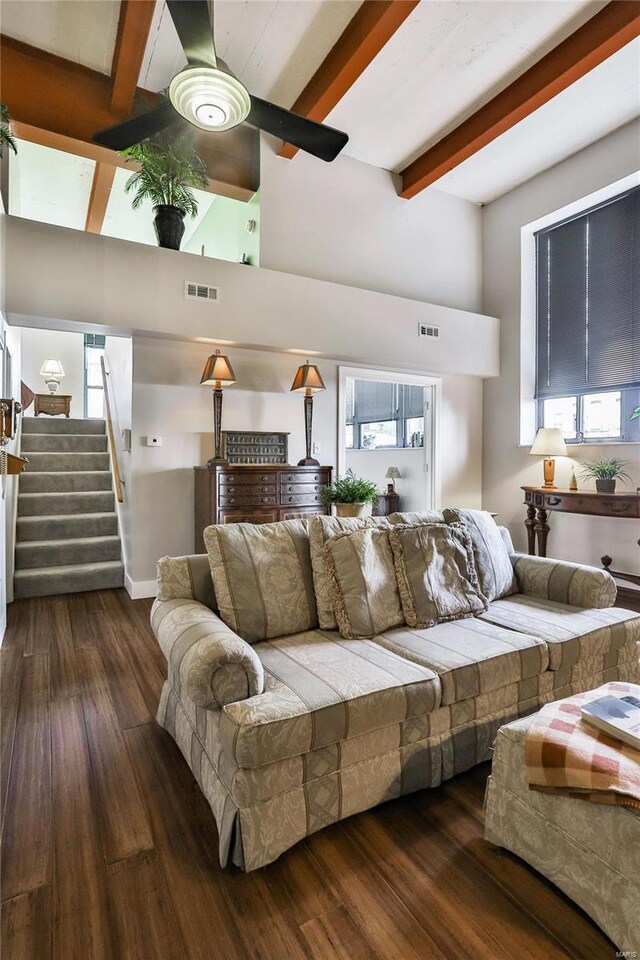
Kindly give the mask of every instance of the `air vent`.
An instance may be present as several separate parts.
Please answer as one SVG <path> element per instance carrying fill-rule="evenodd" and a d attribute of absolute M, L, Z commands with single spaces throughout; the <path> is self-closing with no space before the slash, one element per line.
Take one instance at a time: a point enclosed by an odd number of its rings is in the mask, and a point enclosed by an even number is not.
<path fill-rule="evenodd" d="M 425 337 L 430 338 L 439 338 L 440 332 L 440 328 L 436 326 L 424 324 L 419 322 L 418 327 L 418 334 L 419 338 Z"/>
<path fill-rule="evenodd" d="M 216 286 L 210 286 L 193 282 L 185 281 L 184 292 L 185 298 L 194 299 L 203 301 L 216 302 L 220 300 L 220 289 Z"/>

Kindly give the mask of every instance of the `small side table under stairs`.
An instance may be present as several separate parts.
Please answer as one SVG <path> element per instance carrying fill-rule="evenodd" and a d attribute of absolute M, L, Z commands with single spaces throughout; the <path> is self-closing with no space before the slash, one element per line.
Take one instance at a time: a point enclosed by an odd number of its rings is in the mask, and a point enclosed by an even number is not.
<path fill-rule="evenodd" d="M 36 417 L 41 413 L 53 416 L 64 414 L 68 419 L 70 416 L 71 395 L 53 394 L 48 393 L 46 394 L 35 394 L 34 403 L 34 412 Z"/>

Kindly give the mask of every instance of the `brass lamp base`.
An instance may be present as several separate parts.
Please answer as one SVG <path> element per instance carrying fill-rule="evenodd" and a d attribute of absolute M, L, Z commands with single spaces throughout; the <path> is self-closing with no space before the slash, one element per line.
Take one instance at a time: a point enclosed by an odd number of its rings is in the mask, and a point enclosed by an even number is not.
<path fill-rule="evenodd" d="M 552 458 L 545 458 L 543 463 L 544 479 L 544 488 L 555 488 L 554 480 L 555 474 L 555 460 Z"/>
<path fill-rule="evenodd" d="M 306 457 L 298 462 L 298 466 L 318 466 L 320 465 L 319 461 L 310 457 Z"/>

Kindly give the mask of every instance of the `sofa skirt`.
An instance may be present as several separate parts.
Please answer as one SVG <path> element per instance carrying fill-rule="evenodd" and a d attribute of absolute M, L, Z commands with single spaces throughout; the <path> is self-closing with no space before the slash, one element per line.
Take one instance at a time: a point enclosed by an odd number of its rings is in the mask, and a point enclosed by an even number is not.
<path fill-rule="evenodd" d="M 432 787 L 491 758 L 492 747 L 499 727 L 536 710 L 544 703 L 627 676 L 625 669 L 613 666 L 593 674 L 576 677 L 567 684 L 461 724 L 438 730 L 425 738 L 399 744 L 396 725 L 376 731 L 370 743 L 361 745 L 360 752 L 335 746 L 339 757 L 337 768 L 323 774 L 319 757 L 310 765 L 306 758 L 295 758 L 305 770 L 303 781 L 287 788 L 287 778 L 277 763 L 247 771 L 239 770 L 217 746 L 211 735 L 207 735 L 209 716 L 200 722 L 202 714 L 214 715 L 215 711 L 202 711 L 190 702 L 182 703 L 168 680 L 163 689 L 156 719 L 175 740 L 212 809 L 218 830 L 220 864 L 224 867 L 230 861 L 247 872 L 267 865 L 303 838 L 335 822 L 405 794 Z"/>

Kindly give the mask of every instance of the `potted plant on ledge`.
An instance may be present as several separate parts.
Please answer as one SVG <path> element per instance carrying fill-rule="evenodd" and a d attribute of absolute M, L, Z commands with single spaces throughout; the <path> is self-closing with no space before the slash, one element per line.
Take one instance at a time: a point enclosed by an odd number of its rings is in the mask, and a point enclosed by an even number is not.
<path fill-rule="evenodd" d="M 336 478 L 333 482 L 321 488 L 321 500 L 325 506 L 335 506 L 337 517 L 360 517 L 370 513 L 372 504 L 377 500 L 379 494 L 375 484 L 355 476 L 353 470 L 349 469 L 345 476 Z"/>
<path fill-rule="evenodd" d="M 630 478 L 624 470 L 627 462 L 619 458 L 613 458 L 590 462 L 583 462 L 583 468 L 582 477 L 595 479 L 596 490 L 601 493 L 615 493 L 617 479 L 626 480 L 630 480 Z"/>
<path fill-rule="evenodd" d="M 196 216 L 198 209 L 198 203 L 191 188 L 196 187 L 204 188 L 209 184 L 206 166 L 186 137 L 170 140 L 165 136 L 159 136 L 133 146 L 122 152 L 126 160 L 139 163 L 141 168 L 126 181 L 125 192 L 135 192 L 131 207 L 136 210 L 144 200 L 151 200 L 155 211 L 154 225 L 159 247 L 178 250 L 185 230 L 184 216 Z"/>

